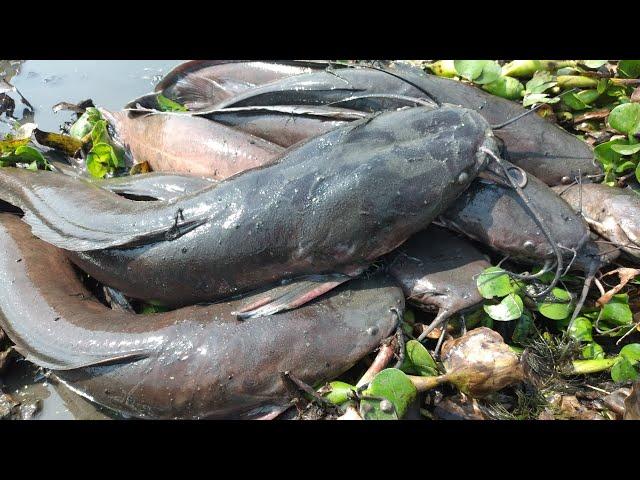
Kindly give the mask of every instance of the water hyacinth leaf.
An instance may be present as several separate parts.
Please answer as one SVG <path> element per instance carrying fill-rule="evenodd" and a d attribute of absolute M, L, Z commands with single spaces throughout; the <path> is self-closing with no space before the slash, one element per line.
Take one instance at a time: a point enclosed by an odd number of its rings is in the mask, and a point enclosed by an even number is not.
<path fill-rule="evenodd" d="M 581 63 L 588 68 L 593 69 L 597 69 L 606 64 L 608 60 L 585 60 L 581 61 Z"/>
<path fill-rule="evenodd" d="M 615 169 L 615 172 L 619 174 L 632 170 L 637 167 L 635 162 L 629 160 L 619 164 Z"/>
<path fill-rule="evenodd" d="M 581 349 L 581 358 L 586 359 L 598 359 L 605 358 L 605 353 L 602 347 L 598 343 L 594 342 L 590 342 Z"/>
<path fill-rule="evenodd" d="M 517 100 L 521 98 L 524 91 L 524 85 L 516 79 L 512 77 L 500 77 L 493 82 L 485 84 L 482 88 L 486 91 L 494 95 L 511 100 Z"/>
<path fill-rule="evenodd" d="M 340 405 L 346 402 L 350 399 L 350 394 L 356 391 L 356 387 L 347 383 L 339 381 L 334 381 L 329 383 L 330 391 L 323 396 L 332 403 L 336 405 Z"/>
<path fill-rule="evenodd" d="M 628 304 L 628 294 L 616 294 L 602 309 L 600 315 L 600 319 L 609 323 L 622 326 L 630 324 L 633 320 L 632 313 Z"/>
<path fill-rule="evenodd" d="M 613 146 L 618 145 L 627 145 L 628 141 L 625 139 L 616 139 L 600 144 L 594 148 L 594 154 L 597 160 L 606 168 L 613 168 L 617 164 L 621 157 L 621 154 L 613 150 Z"/>
<path fill-rule="evenodd" d="M 589 105 L 582 100 L 576 93 L 568 93 L 562 96 L 562 100 L 565 105 L 573 110 L 582 110 L 590 107 Z"/>
<path fill-rule="evenodd" d="M 454 60 L 454 67 L 457 73 L 462 77 L 468 80 L 472 81 L 479 77 L 482 73 L 484 66 L 484 60 Z"/>
<path fill-rule="evenodd" d="M 513 342 L 518 343 L 524 343 L 534 330 L 534 323 L 532 317 L 526 310 L 523 314 L 516 322 L 515 328 L 511 338 Z"/>
<path fill-rule="evenodd" d="M 608 118 L 609 124 L 612 128 L 626 135 L 632 135 L 640 131 L 640 104 L 636 103 L 624 103 L 626 104 L 619 105 L 612 110 Z"/>
<path fill-rule="evenodd" d="M 501 71 L 501 67 L 495 62 L 491 60 L 454 60 L 454 67 L 459 75 L 464 78 L 478 84 L 483 84 L 492 83 L 500 77 Z"/>
<path fill-rule="evenodd" d="M 628 360 L 623 357 L 619 357 L 616 362 L 611 369 L 611 377 L 614 382 L 620 383 L 634 380 L 638 378 L 638 373 L 633 366 Z"/>
<path fill-rule="evenodd" d="M 640 78 L 640 60 L 621 60 L 618 64 L 618 71 L 622 77 L 631 78 Z"/>
<path fill-rule="evenodd" d="M 393 368 L 389 368 L 382 371 L 376 375 L 368 387 L 363 393 L 363 397 L 375 397 L 375 399 L 362 399 L 360 407 L 361 416 L 366 419 L 374 419 L 378 420 L 402 418 L 405 414 L 410 403 L 416 398 L 417 390 L 409 378 L 401 370 Z"/>
<path fill-rule="evenodd" d="M 426 348 L 417 340 L 411 340 L 407 342 L 405 349 L 406 350 L 405 361 L 408 365 L 411 371 L 408 373 L 414 373 L 421 376 L 433 376 L 438 375 L 438 371 L 436 363 Z M 403 364 L 403 371 L 405 371 L 405 367 Z"/>
<path fill-rule="evenodd" d="M 522 316 L 524 309 L 522 298 L 515 294 L 511 293 L 503 299 L 498 305 L 484 305 L 483 307 L 485 311 L 493 320 L 500 321 L 509 321 L 518 319 Z"/>
<path fill-rule="evenodd" d="M 623 155 L 631 155 L 640 151 L 640 143 L 630 145 L 622 143 L 618 144 L 611 145 L 612 150 Z"/>
<path fill-rule="evenodd" d="M 557 85 L 557 83 L 554 78 L 550 73 L 544 71 L 536 72 L 532 79 L 526 83 L 525 90 L 527 94 L 542 94 L 547 90 Z"/>
<path fill-rule="evenodd" d="M 577 341 L 593 342 L 592 331 L 593 327 L 591 321 L 584 317 L 577 317 L 573 323 L 570 330 L 568 332 L 569 336 Z"/>
<path fill-rule="evenodd" d="M 94 145 L 101 143 L 106 143 L 106 144 L 110 143 L 110 138 L 107 129 L 107 122 L 104 120 L 99 120 L 95 123 L 91 133 L 91 138 Z"/>
<path fill-rule="evenodd" d="M 564 320 L 570 315 L 572 307 L 572 301 L 571 294 L 565 290 L 560 288 L 554 288 L 551 293 L 547 296 L 543 302 L 537 303 L 538 311 L 547 318 L 554 320 Z"/>
<path fill-rule="evenodd" d="M 102 117 L 98 109 L 94 107 L 89 107 L 78 119 L 71 127 L 69 131 L 69 135 L 77 139 L 81 139 L 91 132 L 96 122 L 102 119 Z"/>
<path fill-rule="evenodd" d="M 157 97 L 158 104 L 161 111 L 171 112 L 174 111 L 187 111 L 188 109 L 182 105 L 168 98 L 161 94 L 158 94 Z"/>
<path fill-rule="evenodd" d="M 492 266 L 484 270 L 477 278 L 476 283 L 479 291 L 483 298 L 490 299 L 497 297 L 503 297 L 515 291 L 508 275 L 499 267 Z"/>
<path fill-rule="evenodd" d="M 624 346 L 620 351 L 619 355 L 623 357 L 633 365 L 634 365 L 640 361 L 640 344 L 635 343 L 633 344 L 629 344 Z"/>
<path fill-rule="evenodd" d="M 525 107 L 540 103 L 554 104 L 560 101 L 559 97 L 550 98 L 547 94 L 535 94 L 527 94 L 523 101 L 523 106 Z"/>
<path fill-rule="evenodd" d="M 90 174 L 95 178 L 104 178 L 109 172 L 108 164 L 104 162 L 102 158 L 96 153 L 91 152 L 87 155 L 86 162 L 87 168 Z"/>

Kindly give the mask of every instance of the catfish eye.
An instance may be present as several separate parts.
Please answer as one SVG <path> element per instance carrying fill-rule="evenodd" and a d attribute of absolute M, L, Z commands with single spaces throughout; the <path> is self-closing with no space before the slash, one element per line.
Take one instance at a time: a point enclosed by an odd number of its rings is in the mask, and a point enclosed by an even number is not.
<path fill-rule="evenodd" d="M 468 182 L 469 178 L 469 176 L 467 172 L 463 171 L 458 177 L 457 182 L 459 184 L 464 184 Z"/>

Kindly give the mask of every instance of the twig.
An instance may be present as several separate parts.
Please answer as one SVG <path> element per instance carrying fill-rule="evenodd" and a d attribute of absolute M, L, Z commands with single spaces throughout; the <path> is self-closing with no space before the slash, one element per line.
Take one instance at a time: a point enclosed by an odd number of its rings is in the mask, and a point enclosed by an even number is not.
<path fill-rule="evenodd" d="M 290 371 L 286 371 L 282 373 L 283 376 L 295 384 L 298 388 L 312 397 L 319 405 L 333 409 L 338 407 L 325 398 L 319 395 L 314 389 L 304 382 L 296 377 Z"/>

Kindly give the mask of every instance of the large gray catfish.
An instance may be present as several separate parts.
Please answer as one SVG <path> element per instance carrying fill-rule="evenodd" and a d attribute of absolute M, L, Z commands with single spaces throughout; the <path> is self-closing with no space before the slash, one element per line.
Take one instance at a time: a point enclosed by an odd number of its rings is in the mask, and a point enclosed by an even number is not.
<path fill-rule="evenodd" d="M 365 269 L 375 259 L 391 251 L 426 226 L 464 191 L 489 159 L 484 150 L 496 151 L 495 139 L 486 121 L 474 111 L 455 107 L 429 108 L 420 107 L 385 113 L 348 124 L 290 150 L 275 163 L 249 171 L 191 195 L 166 202 L 135 202 L 57 173 L 6 168 L 0 170 L 0 197 L 25 211 L 24 220 L 31 225 L 35 235 L 73 253 L 74 262 L 98 280 L 121 291 L 129 296 L 175 306 L 219 299 L 276 281 L 310 275 L 324 275 L 296 285 L 289 298 L 275 310 L 302 304 Z M 274 312 L 266 305 L 259 314 Z"/>
<path fill-rule="evenodd" d="M 418 69 L 398 64 L 396 68 L 383 68 L 377 69 L 361 66 L 320 71 L 288 77 L 246 90 L 220 101 L 213 102 L 208 109 L 203 108 L 197 113 L 207 114 L 223 108 L 249 106 L 286 105 L 329 105 L 372 111 L 407 105 L 407 100 L 389 98 L 367 97 L 373 94 L 410 96 L 434 101 L 440 104 L 449 103 L 475 110 L 496 127 L 528 112 L 518 103 L 497 97 L 468 84 L 427 74 Z M 496 130 L 496 136 L 504 142 L 504 154 L 507 159 L 536 176 L 549 185 L 556 185 L 570 181 L 579 173 L 584 176 L 602 174 L 601 169 L 595 164 L 593 152 L 589 145 L 557 126 L 535 114 L 531 114 Z M 229 68 L 242 69 L 241 64 L 235 64 Z"/>
<path fill-rule="evenodd" d="M 0 213 L 0 289 L 5 293 L 0 296 L 0 325 L 28 361 L 49 369 L 78 393 L 96 402 L 129 415 L 146 418 L 257 417 L 286 409 L 293 397 L 301 394 L 280 375 L 286 371 L 314 386 L 337 377 L 378 346 L 380 341 L 392 333 L 397 323 L 396 309 L 401 315 L 404 305 L 402 292 L 381 276 L 352 282 L 307 305 L 293 311 L 243 322 L 232 315 L 246 300 L 185 308 L 165 313 L 145 315 L 114 311 L 101 304 L 84 286 L 62 251 L 34 237 L 18 217 Z"/>

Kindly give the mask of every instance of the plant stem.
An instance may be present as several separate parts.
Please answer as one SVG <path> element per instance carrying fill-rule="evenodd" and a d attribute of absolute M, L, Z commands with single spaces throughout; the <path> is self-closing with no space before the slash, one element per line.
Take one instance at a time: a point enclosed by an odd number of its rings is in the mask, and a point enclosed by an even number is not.
<path fill-rule="evenodd" d="M 573 361 L 573 374 L 585 374 L 601 372 L 609 369 L 616 363 L 617 357 L 612 358 L 599 359 L 581 360 L 577 360 Z"/>
<path fill-rule="evenodd" d="M 407 375 L 408 377 L 419 392 L 427 391 L 434 388 L 447 381 L 448 379 L 447 375 L 433 376 L 415 376 Z"/>

